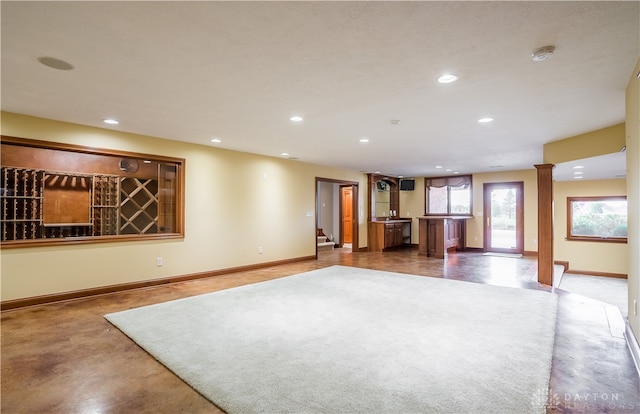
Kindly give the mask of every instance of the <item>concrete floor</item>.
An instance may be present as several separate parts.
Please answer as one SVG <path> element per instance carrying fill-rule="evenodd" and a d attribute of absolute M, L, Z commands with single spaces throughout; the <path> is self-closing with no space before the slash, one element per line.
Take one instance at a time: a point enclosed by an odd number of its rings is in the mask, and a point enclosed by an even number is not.
<path fill-rule="evenodd" d="M 529 258 L 509 258 L 485 256 L 478 253 L 451 253 L 445 261 L 418 255 L 414 248 L 381 253 L 352 253 L 346 248 L 320 254 L 319 259 L 155 287 L 1 312 L 2 413 L 220 413 L 217 408 L 154 359 L 103 318 L 104 314 L 291 275 L 336 264 L 521 288 L 551 290 L 535 282 L 536 261 Z M 551 403 L 547 411 L 551 413 L 615 412 L 631 413 L 640 411 L 640 382 L 624 338 L 609 329 L 611 317 L 599 301 L 585 301 L 579 296 L 558 290 L 559 296 L 556 339 L 550 383 Z M 620 315 L 614 326 L 625 323 Z"/>

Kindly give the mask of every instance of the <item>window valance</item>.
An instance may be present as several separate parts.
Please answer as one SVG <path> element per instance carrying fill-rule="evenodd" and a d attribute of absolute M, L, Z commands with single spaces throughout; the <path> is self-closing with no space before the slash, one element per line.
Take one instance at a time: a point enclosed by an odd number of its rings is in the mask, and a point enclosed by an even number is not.
<path fill-rule="evenodd" d="M 471 176 L 453 176 L 447 177 L 426 178 L 426 187 L 439 188 L 450 186 L 451 187 L 462 187 L 466 188 L 470 187 L 471 183 Z"/>

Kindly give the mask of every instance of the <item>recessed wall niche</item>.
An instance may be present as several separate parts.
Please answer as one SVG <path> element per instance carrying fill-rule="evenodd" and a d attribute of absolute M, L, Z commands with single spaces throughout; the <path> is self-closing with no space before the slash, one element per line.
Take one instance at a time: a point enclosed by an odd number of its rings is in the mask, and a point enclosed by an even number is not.
<path fill-rule="evenodd" d="M 128 240 L 184 237 L 183 191 L 184 187 L 184 159 L 145 154 L 93 148 L 6 136 L 2 136 L 0 142 L 1 179 L 0 188 L 0 240 L 2 248 Z"/>

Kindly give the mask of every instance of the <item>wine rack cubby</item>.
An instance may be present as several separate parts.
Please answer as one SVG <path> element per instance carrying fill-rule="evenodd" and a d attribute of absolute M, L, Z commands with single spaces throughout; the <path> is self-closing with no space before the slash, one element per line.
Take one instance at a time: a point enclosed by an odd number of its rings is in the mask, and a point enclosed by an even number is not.
<path fill-rule="evenodd" d="M 121 178 L 121 197 L 120 210 L 121 226 L 120 228 L 121 234 L 137 234 L 158 233 L 158 181 L 153 179 Z"/>
<path fill-rule="evenodd" d="M 39 238 L 43 237 L 42 204 L 43 198 L 42 194 L 44 175 L 43 171 L 21 168 L 2 168 L 1 173 L 0 202 L 2 210 L 1 223 L 1 234 L 2 240 L 19 240 Z"/>
<path fill-rule="evenodd" d="M 119 199 L 120 185 L 119 177 L 115 176 L 101 176 L 95 175 L 93 181 L 93 200 L 92 204 L 93 220 L 93 236 L 113 235 L 117 235 L 119 227 Z"/>

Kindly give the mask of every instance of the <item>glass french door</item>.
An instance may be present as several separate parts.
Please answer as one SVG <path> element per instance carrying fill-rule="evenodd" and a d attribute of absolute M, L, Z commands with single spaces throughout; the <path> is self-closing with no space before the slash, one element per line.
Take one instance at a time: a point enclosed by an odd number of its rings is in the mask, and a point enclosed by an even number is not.
<path fill-rule="evenodd" d="M 524 249 L 524 234 L 523 229 L 524 223 L 523 204 L 524 196 L 523 191 L 524 187 L 523 182 L 506 182 L 502 183 L 484 183 L 484 248 L 485 252 L 516 253 L 522 254 Z"/>

